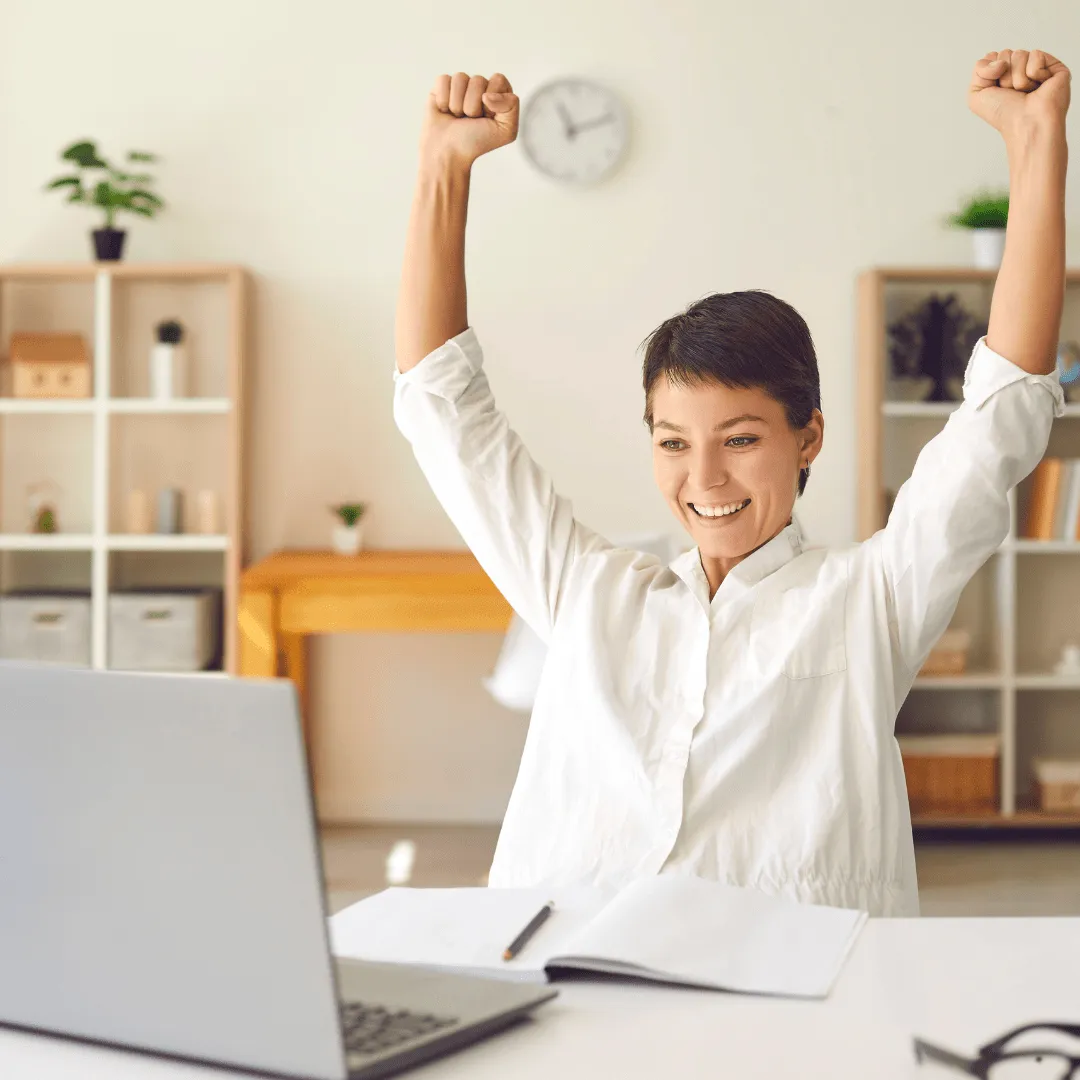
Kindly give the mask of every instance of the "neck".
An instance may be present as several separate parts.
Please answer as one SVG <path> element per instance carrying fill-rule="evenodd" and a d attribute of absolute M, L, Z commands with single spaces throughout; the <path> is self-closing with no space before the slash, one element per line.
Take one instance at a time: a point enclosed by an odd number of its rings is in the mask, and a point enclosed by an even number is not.
<path fill-rule="evenodd" d="M 778 530 L 750 551 L 736 557 L 714 557 L 705 555 L 699 551 L 700 561 L 709 585 L 709 600 L 714 597 L 724 579 L 732 569 L 781 533 L 793 522 L 790 517 L 787 522 Z"/>

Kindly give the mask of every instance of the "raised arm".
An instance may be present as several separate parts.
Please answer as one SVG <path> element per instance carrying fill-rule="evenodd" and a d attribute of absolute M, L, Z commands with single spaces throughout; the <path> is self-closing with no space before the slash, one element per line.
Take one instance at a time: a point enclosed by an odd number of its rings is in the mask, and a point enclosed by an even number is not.
<path fill-rule="evenodd" d="M 1005 251 L 995 284 L 987 335 L 976 344 L 964 378 L 964 399 L 939 434 L 922 448 L 911 476 L 899 492 L 886 527 L 864 546 L 865 557 L 879 559 L 887 590 L 894 644 L 905 672 L 913 676 L 951 618 L 963 587 L 1007 537 L 1009 524 L 1008 492 L 1031 472 L 1045 451 L 1053 418 L 1064 410 L 1061 389 L 1054 372 L 1064 293 L 1064 193 L 1067 158 L 1065 118 L 1070 96 L 1070 72 L 1060 61 L 1041 51 L 1006 50 L 989 54 L 975 65 L 968 93 L 969 108 L 1003 134 L 1012 182 Z"/>
<path fill-rule="evenodd" d="M 441 75 L 428 99 L 420 148 L 418 179 L 408 230 L 397 313 L 394 416 L 437 498 L 479 561 L 513 608 L 546 640 L 579 555 L 606 544 L 574 519 L 570 503 L 555 492 L 547 474 L 535 463 L 495 403 L 483 366 L 482 349 L 467 319 L 464 255 L 470 172 L 478 156 L 514 141 L 520 107 L 508 80 L 498 73 L 491 78 Z"/>
<path fill-rule="evenodd" d="M 398 371 L 406 372 L 437 347 L 467 329 L 465 270 L 465 232 L 472 165 L 479 156 L 514 141 L 518 128 L 519 103 L 505 75 L 495 74 L 490 80 L 459 73 L 439 76 L 426 104 L 420 144 L 418 176 L 408 229 L 396 317 L 396 351 Z"/>
<path fill-rule="evenodd" d="M 1003 135 L 1008 156 L 1010 179 L 1010 202 L 1005 251 L 994 289 L 987 338 L 988 346 L 1028 372 L 1045 375 L 1054 372 L 1064 295 L 1065 257 L 1065 183 L 1068 153 L 1064 123 L 1070 99 L 1070 73 L 1063 63 L 1042 50 L 1004 50 L 988 55 L 976 65 L 969 92 L 969 107 Z"/>

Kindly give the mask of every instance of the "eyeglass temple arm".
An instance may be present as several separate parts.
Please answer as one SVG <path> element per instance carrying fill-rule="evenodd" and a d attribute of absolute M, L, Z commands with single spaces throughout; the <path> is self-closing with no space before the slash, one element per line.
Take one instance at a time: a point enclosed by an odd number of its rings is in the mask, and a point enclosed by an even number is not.
<path fill-rule="evenodd" d="M 976 1076 L 981 1075 L 975 1070 L 976 1061 L 964 1057 L 915 1037 L 914 1046 L 916 1061 L 920 1064 L 927 1058 L 950 1066 L 969 1075 Z"/>

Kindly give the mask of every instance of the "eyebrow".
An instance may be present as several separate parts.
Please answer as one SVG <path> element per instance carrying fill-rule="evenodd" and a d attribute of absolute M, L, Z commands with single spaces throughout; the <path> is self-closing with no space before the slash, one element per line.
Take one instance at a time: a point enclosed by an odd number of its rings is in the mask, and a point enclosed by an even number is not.
<path fill-rule="evenodd" d="M 765 419 L 759 416 L 751 414 L 744 414 L 725 421 L 715 426 L 713 431 L 722 431 L 746 422 L 753 422 L 768 423 Z M 686 428 L 664 420 L 654 421 L 653 429 L 662 428 L 680 433 L 688 433 Z"/>

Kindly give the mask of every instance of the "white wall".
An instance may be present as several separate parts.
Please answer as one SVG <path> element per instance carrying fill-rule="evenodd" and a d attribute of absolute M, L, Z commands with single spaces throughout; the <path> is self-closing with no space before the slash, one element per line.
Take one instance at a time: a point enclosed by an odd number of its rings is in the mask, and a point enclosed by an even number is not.
<path fill-rule="evenodd" d="M 566 191 L 533 174 L 516 146 L 481 161 L 474 177 L 469 246 L 470 317 L 487 349 L 494 388 L 516 426 L 588 523 L 612 534 L 668 528 L 668 512 L 653 489 L 641 409 L 638 343 L 661 320 L 707 292 L 763 286 L 795 305 L 809 321 L 819 351 L 828 437 L 800 514 L 814 542 L 846 541 L 854 531 L 853 294 L 855 273 L 871 264 L 968 262 L 969 239 L 939 224 L 965 192 L 1008 179 L 1000 138 L 966 110 L 965 89 L 973 61 L 991 48 L 1043 46 L 1080 70 L 1080 7 L 1057 0 L 914 0 L 894 6 L 857 0 L 585 0 L 355 3 L 344 0 L 115 0 L 105 8 L 74 0 L 4 0 L 0 14 L 0 259 L 85 258 L 90 216 L 40 192 L 67 140 L 95 136 L 107 152 L 146 147 L 164 155 L 160 187 L 172 208 L 157 222 L 132 225 L 130 257 L 242 261 L 257 274 L 251 555 L 327 540 L 327 502 L 351 496 L 370 500 L 369 542 L 378 547 L 460 546 L 460 539 L 429 492 L 390 416 L 393 312 L 421 106 L 432 79 L 440 71 L 506 72 L 523 96 L 555 74 L 591 75 L 619 89 L 633 110 L 633 152 L 618 177 L 593 191 Z M 492 704 L 477 684 L 497 655 L 498 637 L 400 637 L 321 641 L 315 655 L 320 800 L 328 816 L 380 819 L 497 820 L 509 794 L 526 722 Z"/>

